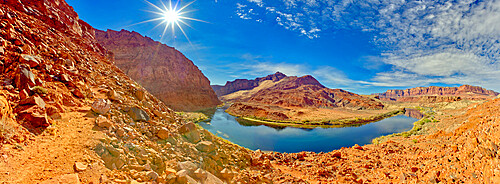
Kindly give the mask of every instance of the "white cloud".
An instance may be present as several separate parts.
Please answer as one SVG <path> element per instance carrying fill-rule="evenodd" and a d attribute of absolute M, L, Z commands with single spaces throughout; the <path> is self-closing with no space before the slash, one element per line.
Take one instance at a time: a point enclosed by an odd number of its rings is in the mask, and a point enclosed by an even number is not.
<path fill-rule="evenodd" d="M 368 85 L 381 86 L 410 86 L 425 85 L 433 83 L 466 84 L 488 86 L 500 91 L 500 83 L 496 81 L 500 76 L 500 0 L 475 1 L 471 0 L 445 0 L 433 1 L 411 0 L 367 0 L 363 1 L 341 0 L 337 1 L 331 0 L 246 0 L 251 4 L 255 4 L 268 14 L 275 15 L 274 21 L 285 28 L 294 31 L 311 39 L 318 38 L 322 32 L 340 29 L 355 29 L 373 33 L 375 35 L 373 44 L 378 46 L 382 53 L 378 58 L 384 63 L 392 66 L 391 70 L 382 72 L 374 76 L 371 81 L 361 82 Z"/>

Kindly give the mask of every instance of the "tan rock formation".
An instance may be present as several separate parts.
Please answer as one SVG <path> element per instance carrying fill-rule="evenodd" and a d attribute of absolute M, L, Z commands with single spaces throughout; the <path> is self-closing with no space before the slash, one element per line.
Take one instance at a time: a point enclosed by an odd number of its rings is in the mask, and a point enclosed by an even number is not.
<path fill-rule="evenodd" d="M 130 32 L 125 30 L 117 31 L 109 30 L 105 31 L 96 30 L 96 39 L 107 49 L 113 53 L 116 65 L 129 76 L 147 89 L 151 93 L 157 97 L 174 110 L 187 111 L 194 111 L 217 106 L 221 103 L 210 86 L 210 82 L 194 64 L 181 53 L 175 49 L 166 45 L 143 36 L 136 32 Z"/>
<path fill-rule="evenodd" d="M 213 86 L 216 91 L 219 95 L 226 94 L 219 97 L 224 101 L 233 103 L 226 111 L 232 114 L 238 116 L 262 118 L 267 120 L 280 121 L 285 120 L 289 121 L 293 120 L 296 121 L 298 117 L 310 120 L 310 118 L 316 119 L 320 118 L 308 113 L 306 116 L 302 110 L 299 114 L 294 114 L 295 111 L 306 108 L 313 109 L 317 112 L 318 108 L 325 109 L 341 108 L 347 112 L 335 111 L 330 111 L 330 113 L 336 113 L 326 119 L 336 119 L 340 117 L 346 118 L 351 116 L 339 116 L 338 112 L 344 115 L 351 114 L 356 110 L 374 109 L 378 110 L 383 109 L 384 105 L 382 103 L 370 98 L 362 96 L 340 89 L 331 89 L 327 88 L 320 83 L 313 77 L 309 75 L 300 77 L 292 76 L 287 76 L 279 72 L 277 73 L 253 80 L 243 80 L 239 79 L 232 82 L 227 82 L 225 86 Z"/>
<path fill-rule="evenodd" d="M 492 90 L 488 90 L 478 86 L 464 85 L 458 87 L 439 87 L 435 86 L 425 87 L 419 87 L 402 90 L 389 90 L 385 93 L 375 94 L 383 98 L 397 98 L 401 97 L 422 96 L 457 96 L 473 98 L 491 98 L 500 94 Z"/>
<path fill-rule="evenodd" d="M 375 100 L 365 97 L 340 89 L 331 89 L 327 88 L 320 83 L 313 77 L 309 75 L 300 77 L 292 76 L 287 76 L 279 72 L 277 73 L 253 80 L 239 79 L 231 82 L 227 82 L 225 86 L 213 86 L 220 98 L 226 101 L 233 102 L 246 102 L 256 104 L 274 105 L 284 107 L 310 107 L 323 108 L 346 107 L 358 109 L 382 109 L 383 105 Z"/>

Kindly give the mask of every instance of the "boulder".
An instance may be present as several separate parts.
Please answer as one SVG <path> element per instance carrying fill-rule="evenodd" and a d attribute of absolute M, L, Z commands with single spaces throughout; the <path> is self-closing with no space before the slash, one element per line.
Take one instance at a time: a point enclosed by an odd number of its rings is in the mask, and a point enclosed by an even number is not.
<path fill-rule="evenodd" d="M 36 127 L 40 127 L 45 128 L 49 126 L 50 126 L 50 122 L 48 120 L 46 115 L 41 108 L 35 105 L 29 108 L 18 113 L 18 119 L 28 122 L 33 126 Z"/>
<path fill-rule="evenodd" d="M 190 122 L 186 124 L 185 124 L 178 128 L 178 133 L 185 137 L 187 140 L 193 143 L 197 143 L 202 140 L 199 132 L 197 129 L 195 124 L 191 122 Z"/>
<path fill-rule="evenodd" d="M 124 99 L 114 90 L 111 90 L 107 93 L 107 96 L 110 100 L 119 101 Z"/>
<path fill-rule="evenodd" d="M 110 109 L 111 105 L 112 104 L 104 99 L 96 99 L 98 100 L 94 101 L 91 107 L 92 111 L 95 112 L 99 114 L 106 114 Z"/>
<path fill-rule="evenodd" d="M 87 164 L 82 162 L 75 162 L 74 166 L 74 170 L 77 172 L 85 171 L 87 168 Z"/>
<path fill-rule="evenodd" d="M 150 117 L 149 116 L 145 111 L 138 107 L 132 107 L 128 112 L 129 116 L 135 121 L 149 121 Z"/>
<path fill-rule="evenodd" d="M 224 182 L 220 179 L 216 177 L 216 176 L 209 172 L 206 172 L 206 176 L 205 181 L 204 183 L 217 184 L 224 184 Z"/>
<path fill-rule="evenodd" d="M 190 122 L 189 123 L 182 125 L 179 129 L 178 127 L 178 131 L 181 135 L 182 134 L 193 131 L 194 130 L 196 130 L 196 125 L 194 123 Z"/>
<path fill-rule="evenodd" d="M 167 128 L 161 127 L 157 134 L 157 136 L 161 139 L 165 139 L 169 138 L 170 134 L 170 133 Z"/>
<path fill-rule="evenodd" d="M 231 180 L 234 176 L 236 174 L 229 169 L 225 168 L 221 171 L 220 172 L 221 176 L 225 179 L 227 180 Z"/>
<path fill-rule="evenodd" d="M 125 130 L 122 128 L 118 128 L 116 131 L 116 135 L 120 137 L 123 137 L 125 134 Z"/>
<path fill-rule="evenodd" d="M 81 90 L 77 88 L 76 88 L 71 91 L 73 95 L 79 98 L 84 98 L 85 96 Z"/>
<path fill-rule="evenodd" d="M 154 171 L 147 171 L 145 177 L 146 181 L 153 181 L 157 180 L 159 176 L 158 173 L 157 173 Z"/>
<path fill-rule="evenodd" d="M 72 81 L 71 77 L 67 74 L 61 74 L 59 77 L 60 81 L 66 83 L 67 82 L 71 82 Z"/>
<path fill-rule="evenodd" d="M 46 104 L 45 103 L 43 99 L 37 96 L 34 96 L 30 97 L 20 101 L 19 104 L 20 105 L 36 105 L 43 109 L 44 109 Z"/>
<path fill-rule="evenodd" d="M 31 87 L 35 86 L 35 79 L 34 75 L 31 70 L 29 66 L 25 64 L 21 64 L 19 67 L 19 72 L 17 76 L 15 81 L 16 87 L 20 90 L 30 90 Z"/>
<path fill-rule="evenodd" d="M 135 93 L 136 98 L 140 101 L 144 100 L 145 98 L 145 92 L 142 90 L 136 90 Z"/>
<path fill-rule="evenodd" d="M 29 96 L 28 92 L 24 89 L 22 90 L 21 90 L 19 94 L 20 100 L 23 100 L 29 97 Z"/>
<path fill-rule="evenodd" d="M 40 61 L 39 63 L 40 58 L 39 57 L 35 57 L 30 55 L 27 55 L 23 54 L 22 56 L 21 54 L 20 61 L 22 63 L 27 64 L 32 68 L 36 67 L 40 65 Z"/>
<path fill-rule="evenodd" d="M 200 168 L 196 169 L 198 170 L 195 170 L 193 174 L 195 178 L 196 177 L 199 180 L 205 180 L 207 177 L 207 172 Z"/>
<path fill-rule="evenodd" d="M 190 174 L 192 174 L 197 168 L 198 170 L 198 166 L 192 162 L 190 161 L 185 161 L 183 162 L 178 162 L 178 166 L 179 170 L 184 170 L 188 172 Z"/>
<path fill-rule="evenodd" d="M 176 175 L 176 182 L 179 183 L 187 183 L 188 181 L 188 176 L 189 178 L 188 171 L 184 170 L 181 170 L 177 172 Z"/>
<path fill-rule="evenodd" d="M 201 151 L 202 152 L 211 152 L 215 150 L 215 146 L 212 142 L 206 141 L 202 141 L 200 142 L 195 146 L 197 150 Z"/>
<path fill-rule="evenodd" d="M 101 115 L 99 115 L 96 119 L 96 124 L 98 127 L 105 128 L 109 128 L 113 125 L 111 121 L 105 117 Z"/>
<path fill-rule="evenodd" d="M 46 111 L 47 115 L 53 119 L 61 119 L 62 117 L 62 116 L 59 112 L 57 108 L 53 106 L 49 106 Z"/>

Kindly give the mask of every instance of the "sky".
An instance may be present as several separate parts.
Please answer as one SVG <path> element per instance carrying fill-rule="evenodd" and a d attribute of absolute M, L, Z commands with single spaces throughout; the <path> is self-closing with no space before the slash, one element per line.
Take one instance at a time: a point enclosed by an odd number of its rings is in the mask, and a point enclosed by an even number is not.
<path fill-rule="evenodd" d="M 136 24 L 141 22 L 157 18 L 156 9 L 144 0 L 67 0 L 83 20 L 98 29 L 126 30 L 135 31 L 180 50 L 188 58 L 208 77 L 212 84 L 222 85 L 236 79 L 251 79 L 268 75 L 278 71 L 295 76 L 312 75 L 327 87 L 345 89 L 352 92 L 363 94 L 383 92 L 389 89 L 402 89 L 421 86 L 458 86 L 464 84 L 477 85 L 500 92 L 500 0 L 479 1 L 469 0 L 369 0 L 362 1 L 346 0 L 198 0 L 186 7 L 184 16 L 204 21 L 184 20 L 189 26 L 181 24 L 188 38 L 176 27 L 175 32 L 170 29 L 163 35 L 165 24 L 158 25 L 161 21 Z M 161 6 L 162 0 L 149 0 L 153 4 Z M 184 6 L 193 1 L 181 1 L 179 6 Z"/>

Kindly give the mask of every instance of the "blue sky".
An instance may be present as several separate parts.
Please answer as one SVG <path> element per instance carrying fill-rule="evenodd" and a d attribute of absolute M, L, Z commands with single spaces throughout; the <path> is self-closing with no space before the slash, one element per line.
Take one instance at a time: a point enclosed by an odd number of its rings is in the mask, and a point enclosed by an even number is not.
<path fill-rule="evenodd" d="M 280 71 L 288 75 L 312 75 L 329 88 L 341 88 L 357 93 L 368 94 L 387 90 L 430 85 L 453 86 L 464 84 L 478 85 L 500 91 L 500 5 L 500 1 L 491 1 L 455 0 L 451 1 L 403 0 L 369 0 L 363 1 L 341 0 L 198 0 L 185 9 L 189 12 L 187 16 L 208 22 L 187 21 L 191 27 L 182 26 L 189 38 L 189 42 L 177 28 L 175 34 L 169 31 L 162 38 L 163 26 L 153 28 L 160 22 L 155 22 L 133 25 L 133 24 L 159 17 L 147 11 L 156 11 L 145 0 L 66 0 L 75 9 L 82 19 L 98 29 L 128 30 L 135 31 L 180 50 L 200 68 L 213 84 L 223 84 L 227 81 L 242 78 L 252 79 Z M 152 4 L 161 5 L 160 0 L 150 0 Z M 180 1 L 181 6 L 192 1 Z"/>

